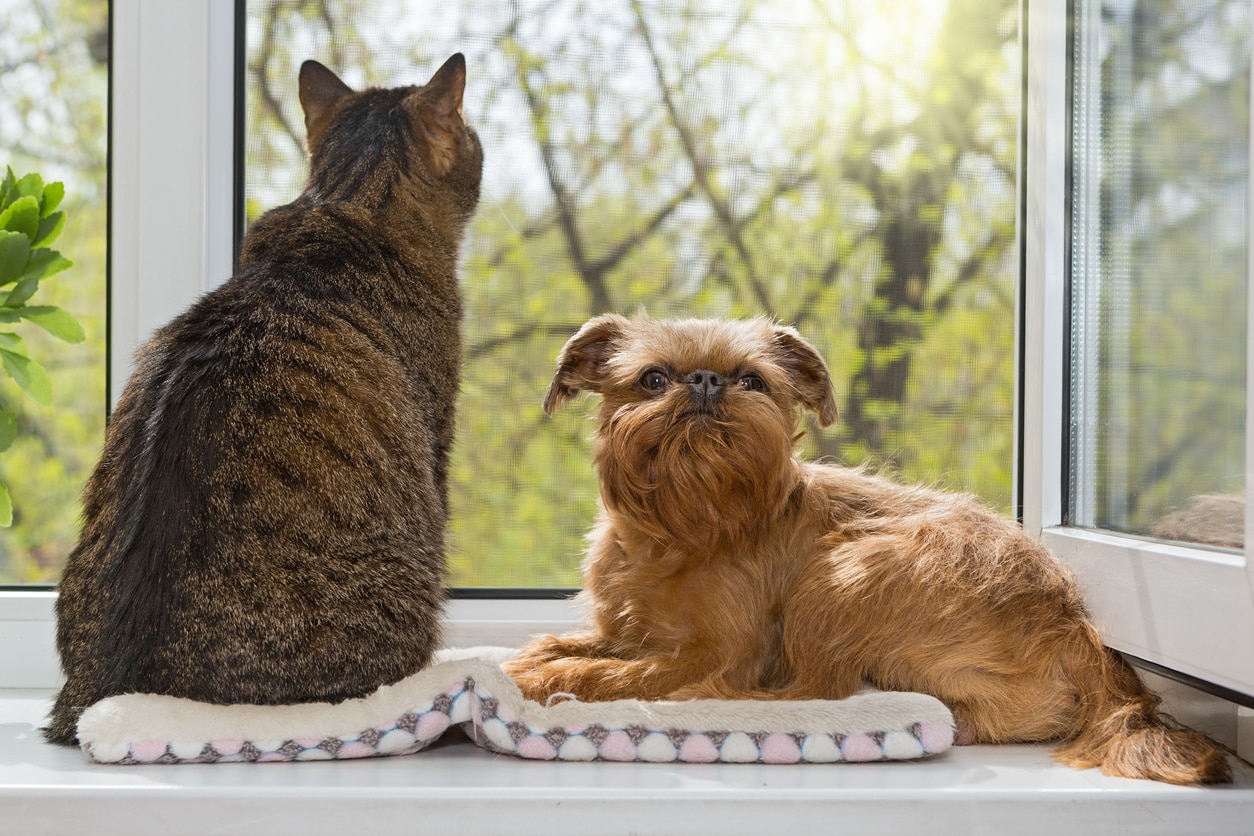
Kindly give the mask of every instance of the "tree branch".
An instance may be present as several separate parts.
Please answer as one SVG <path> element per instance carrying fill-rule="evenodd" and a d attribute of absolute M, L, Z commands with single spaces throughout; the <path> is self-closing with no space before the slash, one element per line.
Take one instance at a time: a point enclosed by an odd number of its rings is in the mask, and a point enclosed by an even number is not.
<path fill-rule="evenodd" d="M 265 24 L 262 28 L 262 39 L 255 58 L 250 67 L 256 79 L 258 92 L 263 109 L 274 119 L 302 157 L 305 153 L 303 125 L 298 128 L 292 125 L 283 111 L 281 104 L 271 85 L 269 74 L 269 65 L 274 53 L 275 45 L 274 35 L 280 15 L 296 4 L 276 2 L 267 9 Z"/>
<path fill-rule="evenodd" d="M 570 337 L 581 327 L 582 323 L 546 323 L 532 322 L 522 326 L 511 333 L 486 339 L 466 348 L 466 360 L 476 360 L 501 349 L 526 341 L 537 335 L 550 336 Z"/>
<path fill-rule="evenodd" d="M 744 238 L 742 225 L 734 216 L 728 203 L 717 194 L 710 176 L 710 167 L 698 146 L 693 132 L 684 119 L 663 71 L 662 62 L 639 0 L 630 0 L 645 45 L 649 54 L 661 96 L 686 156 L 692 166 L 694 179 L 719 221 L 724 233 L 746 270 L 746 279 L 755 298 L 766 315 L 775 317 L 775 310 L 764 282 L 758 277 L 752 253 Z"/>
<path fill-rule="evenodd" d="M 685 201 L 690 197 L 695 189 L 695 184 L 690 184 L 677 194 L 647 221 L 639 230 L 623 239 L 604 256 L 592 263 L 592 267 L 599 272 L 606 272 L 612 269 L 633 249 L 641 244 L 656 231 L 667 218 Z"/>

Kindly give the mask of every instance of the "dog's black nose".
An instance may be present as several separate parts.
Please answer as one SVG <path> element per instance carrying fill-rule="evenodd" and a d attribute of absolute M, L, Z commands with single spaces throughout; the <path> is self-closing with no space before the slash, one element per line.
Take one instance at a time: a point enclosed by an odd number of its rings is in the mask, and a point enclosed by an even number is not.
<path fill-rule="evenodd" d="M 726 379 L 717 373 L 706 370 L 697 370 L 685 377 L 684 382 L 692 388 L 694 397 L 711 398 L 718 396 L 726 385 Z"/>

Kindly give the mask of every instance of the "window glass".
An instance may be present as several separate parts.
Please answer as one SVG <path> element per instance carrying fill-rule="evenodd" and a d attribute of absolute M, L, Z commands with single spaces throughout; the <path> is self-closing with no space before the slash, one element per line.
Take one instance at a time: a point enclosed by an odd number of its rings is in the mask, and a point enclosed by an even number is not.
<path fill-rule="evenodd" d="M 771 316 L 795 325 L 825 353 L 836 380 L 842 420 L 824 432 L 811 425 L 802 443 L 805 455 L 892 470 L 904 478 L 972 490 L 1005 511 L 1012 502 L 1017 132 L 1021 80 L 1016 0 L 745 0 L 373 2 L 300 3 L 258 0 L 247 4 L 246 213 L 249 219 L 295 196 L 304 177 L 303 128 L 294 79 L 302 59 L 321 59 L 354 86 L 422 83 L 449 53 L 465 52 L 470 70 L 465 111 L 485 142 L 486 165 L 483 197 L 464 252 L 465 364 L 451 483 L 451 576 L 454 586 L 559 587 L 578 585 L 581 542 L 595 512 L 597 489 L 590 462 L 588 409 L 576 405 L 546 419 L 540 405 L 559 347 L 588 317 L 609 310 L 658 316 Z"/>
<path fill-rule="evenodd" d="M 66 226 L 50 247 L 74 263 L 72 267 L 42 281 L 28 305 L 57 306 L 71 313 L 83 327 L 85 341 L 73 345 L 55 338 L 27 321 L 0 325 L 0 332 L 16 333 L 24 341 L 30 357 L 46 369 L 51 386 L 50 403 L 45 406 L 23 392 L 8 374 L 0 373 L 0 407 L 16 414 L 16 436 L 11 446 L 0 452 L 0 478 L 7 487 L 13 506 L 13 525 L 0 529 L 0 585 L 55 582 L 78 534 L 81 492 L 102 448 L 106 411 L 106 170 L 109 37 L 107 1 L 95 0 L 0 0 L 0 178 L 10 166 L 18 177 L 37 173 L 44 182 L 61 181 L 66 194 L 59 208 L 66 213 Z M 10 301 L 10 286 L 0 289 L 0 305 Z"/>
<path fill-rule="evenodd" d="M 1071 444 L 1070 512 L 1072 524 L 1237 550 L 1243 546 L 1249 140 L 1250 2 L 1193 1 L 1139 4 L 1130 0 L 1082 0 L 1077 5 L 1073 180 Z"/>

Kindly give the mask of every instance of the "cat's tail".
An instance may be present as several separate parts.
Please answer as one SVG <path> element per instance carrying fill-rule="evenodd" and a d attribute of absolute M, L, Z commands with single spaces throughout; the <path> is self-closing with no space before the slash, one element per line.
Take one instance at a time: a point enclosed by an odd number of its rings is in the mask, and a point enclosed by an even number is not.
<path fill-rule="evenodd" d="M 1202 734 L 1182 727 L 1158 712 L 1160 699 L 1146 688 L 1136 673 L 1121 656 L 1103 646 L 1096 630 L 1090 627 L 1076 636 L 1075 652 L 1067 657 L 1076 661 L 1069 673 L 1080 690 L 1081 716 L 1079 731 L 1054 753 L 1055 760 L 1077 768 L 1099 767 L 1107 775 L 1155 780 L 1182 785 L 1225 783 L 1232 781 L 1226 751 Z"/>
<path fill-rule="evenodd" d="M 48 717 L 47 725 L 41 729 L 44 739 L 50 743 L 65 745 L 78 745 L 77 722 L 84 709 L 95 700 L 76 699 L 67 685 L 59 693 Z"/>

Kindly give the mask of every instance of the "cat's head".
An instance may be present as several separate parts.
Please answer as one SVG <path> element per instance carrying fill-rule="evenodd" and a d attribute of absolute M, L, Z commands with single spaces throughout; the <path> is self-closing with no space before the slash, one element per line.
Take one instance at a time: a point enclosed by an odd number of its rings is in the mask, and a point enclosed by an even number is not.
<path fill-rule="evenodd" d="M 304 61 L 299 73 L 299 96 L 305 115 L 310 174 L 306 192 L 323 198 L 342 199 L 358 195 L 383 199 L 399 178 L 424 192 L 423 199 L 439 199 L 468 220 L 478 199 L 483 160 L 482 145 L 463 115 L 463 98 L 466 80 L 466 61 L 459 52 L 448 59 L 426 85 L 353 91 L 335 73 L 316 61 Z"/>

